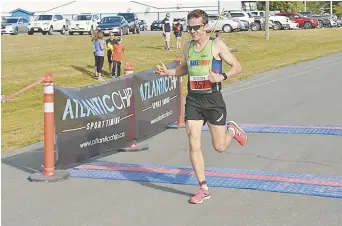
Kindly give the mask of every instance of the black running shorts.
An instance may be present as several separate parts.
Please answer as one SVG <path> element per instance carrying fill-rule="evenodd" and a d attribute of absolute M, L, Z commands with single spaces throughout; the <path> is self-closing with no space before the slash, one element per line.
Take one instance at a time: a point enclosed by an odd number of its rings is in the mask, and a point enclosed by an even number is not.
<path fill-rule="evenodd" d="M 226 111 L 226 105 L 223 99 L 222 92 L 216 92 L 211 94 L 197 95 L 191 94 L 186 97 L 185 112 L 185 121 L 190 120 L 204 120 L 204 123 L 208 122 L 214 125 L 225 125 L 226 123 L 227 112 Z"/>

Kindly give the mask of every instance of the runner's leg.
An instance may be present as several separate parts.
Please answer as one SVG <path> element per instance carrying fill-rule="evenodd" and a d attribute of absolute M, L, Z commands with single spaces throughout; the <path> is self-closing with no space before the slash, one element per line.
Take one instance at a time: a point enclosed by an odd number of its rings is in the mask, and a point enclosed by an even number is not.
<path fill-rule="evenodd" d="M 205 167 L 203 155 L 201 149 L 201 139 L 202 129 L 204 122 L 204 117 L 201 112 L 201 108 L 199 104 L 201 102 L 195 97 L 190 97 L 188 96 L 186 101 L 185 112 L 185 117 L 187 132 L 189 140 L 189 152 L 191 163 L 200 186 L 200 190 L 193 196 L 189 200 L 190 203 L 196 204 L 201 203 L 206 199 L 210 198 L 210 194 L 205 178 Z"/>
<path fill-rule="evenodd" d="M 227 123 L 227 129 L 226 126 L 226 106 L 221 93 L 219 93 L 212 97 L 208 97 L 207 103 L 206 110 L 203 112 L 208 122 L 208 126 L 210 130 L 212 141 L 213 146 L 217 152 L 223 153 L 231 144 L 233 138 L 237 140 L 241 145 L 245 145 L 247 142 L 247 135 L 236 123 L 232 121 Z"/>

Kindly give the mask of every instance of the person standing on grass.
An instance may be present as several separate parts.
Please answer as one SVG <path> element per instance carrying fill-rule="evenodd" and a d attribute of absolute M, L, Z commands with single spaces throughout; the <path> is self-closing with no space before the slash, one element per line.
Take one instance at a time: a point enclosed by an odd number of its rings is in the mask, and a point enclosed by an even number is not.
<path fill-rule="evenodd" d="M 114 38 L 114 34 L 112 31 L 109 35 L 109 39 L 106 40 L 107 54 L 107 58 L 109 66 L 109 73 L 111 77 L 112 75 L 112 53 L 114 45 L 116 42 L 116 40 Z"/>
<path fill-rule="evenodd" d="M 119 77 L 121 74 L 121 66 L 123 59 L 123 55 L 126 55 L 125 49 L 122 38 L 120 37 L 118 38 L 117 39 L 115 45 L 114 43 L 112 59 L 113 61 L 112 76 Z"/>
<path fill-rule="evenodd" d="M 183 28 L 183 24 L 182 26 L 181 21 L 180 18 L 174 26 L 174 28 L 173 28 L 176 39 L 176 48 L 182 50 L 182 43 L 181 43 Z"/>
<path fill-rule="evenodd" d="M 97 79 L 101 81 L 104 81 L 104 79 L 102 76 L 102 71 L 104 60 L 104 55 L 105 49 L 106 47 L 105 42 L 103 39 L 104 35 L 102 31 L 98 31 L 97 34 L 97 38 L 95 42 L 95 54 L 96 70 L 95 79 Z"/>
<path fill-rule="evenodd" d="M 92 43 L 93 45 L 93 49 L 94 63 L 94 70 L 96 74 L 97 71 L 96 62 L 95 51 L 96 53 L 95 46 L 95 42 L 97 39 L 97 32 L 94 32 L 91 38 Z"/>
<path fill-rule="evenodd" d="M 171 25 L 170 24 L 170 14 L 168 13 L 167 12 L 166 16 L 162 22 L 162 27 L 163 35 L 165 42 L 165 47 L 164 47 L 167 51 L 171 51 L 170 42 Z"/>

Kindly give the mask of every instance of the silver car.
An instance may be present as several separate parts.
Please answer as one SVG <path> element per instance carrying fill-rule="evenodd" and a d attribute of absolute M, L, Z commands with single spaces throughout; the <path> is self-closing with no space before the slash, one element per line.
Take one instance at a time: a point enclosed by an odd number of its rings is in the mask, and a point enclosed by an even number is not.
<path fill-rule="evenodd" d="M 208 29 L 210 30 L 228 32 L 226 33 L 232 32 L 239 29 L 241 25 L 240 25 L 238 20 L 234 20 L 227 17 L 216 14 L 210 14 L 212 15 L 208 15 Z"/>
<path fill-rule="evenodd" d="M 26 18 L 22 17 L 6 17 L 1 23 L 1 34 L 7 34 L 16 35 L 20 33 L 27 33 L 27 27 L 29 22 Z"/>

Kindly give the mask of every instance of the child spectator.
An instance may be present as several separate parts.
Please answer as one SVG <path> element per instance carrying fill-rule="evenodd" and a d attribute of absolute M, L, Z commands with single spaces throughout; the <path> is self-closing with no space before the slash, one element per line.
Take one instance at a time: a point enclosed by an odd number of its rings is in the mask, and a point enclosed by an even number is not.
<path fill-rule="evenodd" d="M 104 81 L 104 79 L 102 76 L 102 71 L 104 60 L 105 45 L 105 41 L 103 39 L 104 35 L 102 31 L 98 31 L 97 34 L 97 39 L 95 42 L 95 53 L 96 71 L 95 79 L 97 79 L 101 81 Z"/>
<path fill-rule="evenodd" d="M 121 37 L 119 37 L 114 45 L 113 50 L 113 61 L 112 76 L 119 77 L 121 74 L 121 66 L 123 58 L 123 55 L 126 55 L 125 48 Z"/>
<path fill-rule="evenodd" d="M 183 50 L 182 49 L 182 44 L 181 42 L 183 29 L 183 25 L 181 24 L 181 20 L 178 20 L 176 24 L 175 24 L 173 28 L 176 39 L 176 43 L 177 49 Z"/>
<path fill-rule="evenodd" d="M 114 38 L 114 33 L 112 32 L 109 34 L 110 38 L 106 40 L 107 57 L 108 62 L 109 66 L 109 73 L 111 77 L 112 75 L 112 55 L 113 47 L 116 42 L 116 40 Z"/>

